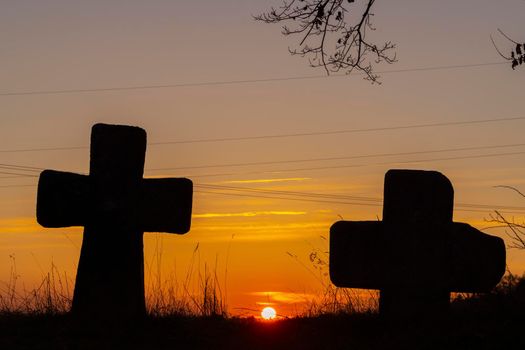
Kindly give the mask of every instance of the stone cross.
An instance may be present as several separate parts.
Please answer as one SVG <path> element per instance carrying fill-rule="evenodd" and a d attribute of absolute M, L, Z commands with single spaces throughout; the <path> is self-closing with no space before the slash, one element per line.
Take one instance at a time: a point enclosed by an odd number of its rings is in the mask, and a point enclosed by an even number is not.
<path fill-rule="evenodd" d="M 43 171 L 40 176 L 37 199 L 37 221 L 45 227 L 85 226 L 72 306 L 72 313 L 86 320 L 103 320 L 107 318 L 125 321 L 145 317 L 143 237 L 145 231 L 177 233 L 186 233 L 190 229 L 192 202 L 192 181 L 183 178 L 143 179 L 146 144 L 146 131 L 137 127 L 115 125 L 97 124 L 92 127 L 90 171 L 89 176 L 50 170 Z"/>
<path fill-rule="evenodd" d="M 390 170 L 385 174 L 383 221 L 338 221 L 330 228 L 330 278 L 336 286 L 353 288 L 380 289 L 380 314 L 408 314 L 446 311 L 449 304 L 450 292 L 488 292 L 499 282 L 505 271 L 506 262 L 504 242 L 501 238 L 485 234 L 467 224 L 453 222 L 453 189 L 449 180 L 439 172 L 411 170 Z"/>

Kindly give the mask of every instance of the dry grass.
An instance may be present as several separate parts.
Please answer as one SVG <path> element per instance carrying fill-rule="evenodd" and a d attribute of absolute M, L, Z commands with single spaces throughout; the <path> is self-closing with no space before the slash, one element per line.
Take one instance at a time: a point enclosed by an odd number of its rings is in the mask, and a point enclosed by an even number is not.
<path fill-rule="evenodd" d="M 210 269 L 208 264 L 204 263 L 202 269 L 199 254 L 199 244 L 197 244 L 193 252 L 189 267 L 181 283 L 176 275 L 172 274 L 165 278 L 162 277 L 161 267 L 162 259 L 162 249 L 158 249 L 154 255 L 156 260 L 154 263 L 155 268 L 148 269 L 149 279 L 150 283 L 146 287 L 146 300 L 149 314 L 153 316 L 171 316 L 175 315 L 192 316 L 214 316 L 227 317 L 227 307 L 224 294 L 219 281 L 216 262 L 214 268 Z"/>
<path fill-rule="evenodd" d="M 70 309 L 72 298 L 70 279 L 65 273 L 61 275 L 56 266 L 52 264 L 49 272 L 43 276 L 39 286 L 28 291 L 23 285 L 19 285 L 19 276 L 17 272 L 15 257 L 10 256 L 12 263 L 8 281 L 4 283 L 0 290 L 0 313 L 18 313 L 42 315 L 50 315 L 66 313 Z"/>
<path fill-rule="evenodd" d="M 173 274 L 164 279 L 161 272 L 162 250 L 158 251 L 155 255 L 154 261 L 147 270 L 149 284 L 146 285 L 146 301 L 148 314 L 155 317 L 186 316 L 204 316 L 227 317 L 227 308 L 223 291 L 218 279 L 217 265 L 212 269 L 205 263 L 201 265 L 199 257 L 199 245 L 197 244 L 192 255 L 190 267 L 181 283 Z M 44 275 L 36 288 L 28 289 L 20 283 L 20 277 L 17 272 L 16 259 L 11 255 L 11 270 L 7 281 L 0 284 L 0 314 L 54 315 L 65 314 L 71 309 L 74 281 L 64 273 L 60 273 L 57 267 L 53 263 L 48 273 Z"/>
<path fill-rule="evenodd" d="M 193 252 L 186 274 L 181 280 L 173 273 L 165 277 L 162 274 L 162 247 L 158 247 L 153 259 L 146 267 L 147 278 L 146 293 L 147 312 L 150 316 L 157 318 L 177 316 L 194 317 L 227 317 L 226 290 L 219 281 L 217 260 L 211 268 L 208 263 L 201 263 L 198 243 Z M 17 271 L 15 258 L 11 256 L 11 268 L 8 281 L 0 284 L 0 314 L 56 315 L 65 314 L 70 310 L 74 283 L 71 277 L 59 272 L 58 268 L 52 263 L 48 273 L 44 275 L 36 288 L 28 289 L 21 283 Z M 329 280 L 328 265 L 328 255 L 314 248 L 306 263 L 289 252 L 290 257 L 314 275 L 319 282 L 320 290 L 304 307 L 298 314 L 299 317 L 313 318 L 324 315 L 338 315 L 373 314 L 378 312 L 379 292 L 335 287 Z M 487 295 L 467 294 L 454 294 L 452 300 L 453 304 L 462 305 L 476 303 L 490 307 L 491 303 L 499 303 L 503 300 L 508 304 L 523 305 L 525 301 L 525 276 L 520 277 L 508 272 L 493 292 Z"/>
<path fill-rule="evenodd" d="M 296 255 L 289 252 L 287 254 L 297 263 L 307 270 L 318 281 L 320 288 L 314 297 L 306 303 L 303 311 L 298 315 L 301 317 L 316 317 L 322 315 L 355 314 L 377 313 L 379 305 L 379 291 L 335 287 L 329 278 L 329 254 L 316 247 L 312 246 L 312 250 L 308 257 L 308 262 L 304 262 Z"/>

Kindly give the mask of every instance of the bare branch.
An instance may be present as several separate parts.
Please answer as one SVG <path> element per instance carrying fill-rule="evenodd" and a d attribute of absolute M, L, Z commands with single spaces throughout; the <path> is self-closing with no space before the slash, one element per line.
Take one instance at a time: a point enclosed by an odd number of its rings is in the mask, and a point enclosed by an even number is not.
<path fill-rule="evenodd" d="M 493 187 L 498 188 L 502 188 L 509 189 L 515 192 L 521 196 L 525 198 L 525 194 L 520 191 L 516 188 L 511 186 L 503 185 L 498 185 Z"/>
<path fill-rule="evenodd" d="M 364 73 L 366 78 L 372 82 L 378 82 L 379 76 L 373 72 L 373 65 L 383 62 L 390 64 L 396 62 L 395 46 L 392 42 L 388 41 L 381 45 L 368 41 L 367 32 L 375 30 L 371 23 L 372 7 L 376 0 L 362 0 L 357 2 L 353 0 L 283 0 L 282 5 L 277 9 L 271 7 L 270 11 L 254 17 L 254 19 L 266 23 L 283 23 L 283 35 L 299 35 L 300 39 L 296 48 L 289 49 L 290 54 L 306 57 L 312 67 L 323 67 L 328 74 L 342 70 L 349 73 L 356 69 Z"/>
<path fill-rule="evenodd" d="M 502 35 L 508 40 L 517 45 L 520 44 L 509 37 L 499 28 L 497 29 L 500 34 Z"/>
<path fill-rule="evenodd" d="M 500 51 L 496 45 L 493 39 L 492 35 L 490 35 L 490 38 L 493 45 L 496 50 L 501 57 L 507 60 L 511 60 L 511 57 L 504 56 Z"/>
<path fill-rule="evenodd" d="M 496 225 L 492 227 L 497 227 L 501 225 L 506 228 L 505 233 L 510 239 L 511 243 L 507 246 L 510 248 L 525 249 L 525 222 L 518 222 L 513 218 L 509 220 L 500 212 L 497 210 L 494 211 L 495 215 L 491 214 L 489 222 Z M 517 193 L 521 196 L 525 198 L 525 196 L 522 192 L 515 188 L 510 186 L 499 185 L 494 187 L 498 188 L 502 188 L 509 189 Z"/>
<path fill-rule="evenodd" d="M 510 42 L 515 45 L 515 49 L 511 51 L 510 57 L 503 55 L 495 43 L 492 36 L 490 36 L 492 43 L 499 55 L 510 62 L 511 62 L 511 67 L 513 70 L 519 65 L 525 64 L 525 43 L 521 44 L 512 39 L 507 35 L 500 29 L 498 28 L 498 32 L 506 39 Z"/>

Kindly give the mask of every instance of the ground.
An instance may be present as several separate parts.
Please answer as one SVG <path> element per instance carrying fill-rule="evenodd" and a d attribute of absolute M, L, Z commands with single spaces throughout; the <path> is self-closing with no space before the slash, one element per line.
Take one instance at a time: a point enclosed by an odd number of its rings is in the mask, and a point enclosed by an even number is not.
<path fill-rule="evenodd" d="M 138 326 L 117 330 L 106 327 L 98 328 L 94 325 L 78 327 L 69 315 L 38 315 L 4 314 L 0 319 L 0 349 L 108 349 L 112 348 L 137 349 L 344 349 L 429 349 L 477 349 L 524 348 L 525 310 L 517 308 L 511 310 L 501 305 L 491 310 L 456 305 L 445 315 L 435 318 L 430 315 L 417 319 L 385 318 L 375 314 L 333 315 L 285 319 L 271 322 L 247 318 L 174 317 L 148 318 Z"/>

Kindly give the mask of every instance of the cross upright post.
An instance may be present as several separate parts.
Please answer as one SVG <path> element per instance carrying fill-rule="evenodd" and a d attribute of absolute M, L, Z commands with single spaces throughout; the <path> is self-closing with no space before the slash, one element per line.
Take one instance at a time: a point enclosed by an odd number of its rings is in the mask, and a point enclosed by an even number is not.
<path fill-rule="evenodd" d="M 156 232 L 188 233 L 191 222 L 192 196 L 192 181 L 183 178 L 143 179 L 143 175 L 146 147 L 146 133 L 142 128 L 118 125 L 97 124 L 92 127 L 90 173 L 85 175 L 46 170 L 40 175 L 37 199 L 37 221 L 45 227 L 85 226 L 71 312 L 83 319 L 97 321 L 112 317 L 117 320 L 133 320 L 145 316 L 143 236 L 144 231 Z"/>
<path fill-rule="evenodd" d="M 330 277 L 335 286 L 380 290 L 379 309 L 382 314 L 416 314 L 442 312 L 448 308 L 451 292 L 488 292 L 499 282 L 505 271 L 505 246 L 501 238 L 485 234 L 467 224 L 453 222 L 453 189 L 449 180 L 442 174 L 434 171 L 404 170 L 390 170 L 385 174 L 383 221 L 338 221 L 330 228 Z"/>

